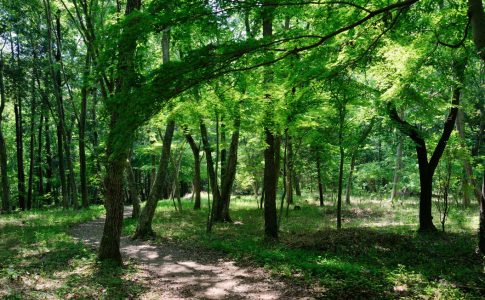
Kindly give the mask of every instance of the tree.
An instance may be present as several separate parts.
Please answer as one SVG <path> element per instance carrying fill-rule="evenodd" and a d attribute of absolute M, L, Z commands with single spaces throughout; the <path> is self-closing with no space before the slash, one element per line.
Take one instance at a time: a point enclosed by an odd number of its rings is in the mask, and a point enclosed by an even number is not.
<path fill-rule="evenodd" d="M 429 161 L 428 160 L 428 154 L 425 141 L 421 132 L 417 127 L 401 119 L 398 114 L 395 106 L 389 103 L 389 116 L 395 122 L 398 129 L 404 134 L 408 136 L 415 142 L 415 146 L 418 159 L 420 181 L 419 220 L 419 232 L 436 231 L 435 227 L 432 220 L 432 186 L 433 176 L 440 159 L 444 151 L 449 138 L 454 126 L 458 110 L 458 106 L 460 102 L 461 90 L 461 86 L 456 86 L 453 88 L 452 105 L 444 123 L 443 131 Z M 463 60 L 455 61 L 455 70 L 459 83 L 463 82 L 465 64 Z"/>

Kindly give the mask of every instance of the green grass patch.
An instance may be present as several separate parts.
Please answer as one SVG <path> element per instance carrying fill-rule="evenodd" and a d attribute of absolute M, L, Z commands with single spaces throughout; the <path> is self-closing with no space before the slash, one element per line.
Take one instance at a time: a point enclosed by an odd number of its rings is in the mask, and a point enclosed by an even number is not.
<path fill-rule="evenodd" d="M 335 230 L 336 216 L 335 206 L 331 202 L 321 209 L 314 200 L 302 198 L 297 201 L 302 210 L 290 210 L 288 218 L 283 215 L 279 243 L 267 244 L 263 239 L 263 220 L 262 211 L 257 209 L 256 200 L 252 198 L 233 198 L 231 204 L 231 216 L 235 222 L 231 224 L 216 224 L 211 235 L 206 234 L 207 207 L 197 212 L 192 210 L 192 203 L 186 199 L 183 203 L 183 212 L 176 212 L 171 201 L 160 201 L 154 221 L 154 228 L 160 237 L 159 243 L 168 239 L 189 247 L 196 247 L 222 251 L 240 262 L 265 267 L 276 276 L 310 286 L 318 285 L 317 294 L 323 298 L 386 299 L 402 298 L 407 299 L 473 299 L 485 297 L 485 282 L 483 258 L 476 253 L 478 217 L 478 207 L 463 208 L 457 205 L 452 207 L 446 227 L 446 233 L 439 232 L 431 235 L 420 235 L 416 233 L 418 218 L 418 207 L 416 201 L 408 200 L 393 207 L 387 201 L 360 200 L 348 207 L 344 206 L 342 230 Z M 137 222 L 127 219 L 124 230 L 127 235 L 133 233 Z M 435 211 L 436 220 L 439 213 Z"/>
<path fill-rule="evenodd" d="M 70 228 L 77 223 L 84 222 L 98 218 L 104 213 L 104 208 L 100 206 L 93 206 L 86 210 L 63 210 L 59 209 L 43 210 L 35 210 L 0 216 L 0 299 L 43 299 L 47 298 L 116 299 L 124 298 L 136 295 L 138 288 L 135 284 L 127 284 L 132 269 L 129 264 L 124 269 L 105 263 L 96 262 L 96 252 L 90 247 L 76 240 L 69 235 Z"/>

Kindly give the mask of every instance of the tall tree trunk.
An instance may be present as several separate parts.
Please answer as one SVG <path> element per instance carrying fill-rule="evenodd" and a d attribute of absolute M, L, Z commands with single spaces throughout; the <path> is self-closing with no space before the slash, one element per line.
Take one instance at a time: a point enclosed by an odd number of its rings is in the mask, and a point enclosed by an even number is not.
<path fill-rule="evenodd" d="M 339 123 L 338 138 L 340 158 L 339 165 L 338 187 L 337 196 L 337 229 L 341 229 L 342 225 L 341 214 L 342 201 L 343 179 L 343 172 L 345 155 L 343 141 L 343 134 L 345 117 L 346 111 L 345 104 L 339 104 L 342 105 L 338 108 L 339 116 Z"/>
<path fill-rule="evenodd" d="M 235 179 L 237 162 L 237 157 L 239 140 L 240 122 L 239 112 L 235 119 L 234 124 L 234 131 L 231 138 L 231 143 L 229 149 L 229 154 L 226 161 L 225 158 L 224 171 L 224 176 L 221 183 L 221 193 L 222 213 L 221 218 L 223 222 L 232 222 L 229 212 L 230 200 L 232 188 Z"/>
<path fill-rule="evenodd" d="M 482 254 L 485 254 L 485 171 L 484 171 L 482 179 L 482 187 L 481 196 L 480 207 L 479 226 L 479 248 Z"/>
<path fill-rule="evenodd" d="M 300 176 L 295 172 L 297 171 L 293 170 L 294 176 L 293 174 L 293 178 L 295 189 L 295 195 L 299 197 L 301 197 L 302 193 L 301 195 L 300 178 Z"/>
<path fill-rule="evenodd" d="M 469 159 L 466 155 L 462 157 L 464 172 L 464 187 L 463 191 L 464 195 L 463 203 L 466 207 L 470 204 L 469 189 L 473 190 L 475 198 L 479 204 L 480 202 L 481 194 L 479 186 L 476 184 L 475 179 L 473 175 L 472 167 Z M 457 114 L 456 121 L 456 127 L 460 138 L 461 147 L 466 148 L 465 138 L 464 121 L 464 113 L 462 109 L 459 109 Z"/>
<path fill-rule="evenodd" d="M 342 145 L 340 145 L 339 148 L 340 157 L 339 164 L 338 188 L 337 201 L 337 229 L 340 229 L 342 226 L 342 216 L 341 218 L 342 210 L 342 198 L 343 182 L 343 178 L 344 156 L 344 150 Z"/>
<path fill-rule="evenodd" d="M 394 171 L 392 187 L 391 196 L 391 202 L 394 202 L 398 195 L 398 185 L 400 178 L 400 174 L 402 166 L 402 158 L 403 150 L 402 152 L 403 142 L 401 136 L 398 136 L 398 143 L 396 153 L 396 161 Z"/>
<path fill-rule="evenodd" d="M 210 189 L 212 190 L 213 198 L 213 202 L 208 222 L 207 231 L 210 232 L 213 224 L 213 220 L 215 219 L 216 215 L 217 207 L 220 206 L 220 194 L 219 187 L 217 181 L 217 174 L 214 165 L 210 143 L 209 143 L 207 130 L 203 120 L 200 120 L 200 125 L 201 137 L 204 149 L 206 156 L 206 163 Z"/>
<path fill-rule="evenodd" d="M 293 187 L 292 183 L 293 173 L 293 154 L 291 137 L 288 133 L 287 136 L 287 147 L 286 162 L 285 160 L 286 166 L 285 186 L 286 194 L 286 199 L 288 204 L 293 204 Z"/>
<path fill-rule="evenodd" d="M 58 162 L 59 174 L 61 186 L 62 200 L 62 204 L 64 209 L 70 208 L 69 207 L 69 203 L 70 205 L 68 194 L 67 182 L 65 168 L 65 162 L 63 142 L 62 131 L 61 126 L 59 123 L 57 126 L 57 144 Z"/>
<path fill-rule="evenodd" d="M 118 119 L 120 112 L 123 108 L 108 102 L 107 107 L 110 114 L 109 132 L 106 145 L 106 157 L 107 161 L 105 182 L 105 196 L 106 218 L 98 255 L 99 259 L 104 260 L 112 260 L 119 264 L 123 263 L 122 262 L 119 246 L 123 219 L 123 200 L 124 196 L 123 179 L 124 170 L 128 153 L 127 141 L 131 142 L 134 134 L 132 131 L 122 131 L 123 126 Z M 134 56 L 137 44 L 137 39 L 132 37 L 128 38 L 125 36 L 122 38 L 125 43 L 119 47 L 119 61 L 117 66 L 119 74 L 117 79 L 116 94 L 122 97 L 131 97 L 130 90 L 135 84 L 136 71 L 134 67 Z M 141 8 L 141 0 L 127 0 L 125 15 L 128 15 Z M 131 33 L 124 32 L 121 34 L 126 35 Z"/>
<path fill-rule="evenodd" d="M 322 207 L 324 206 L 323 187 L 321 175 L 321 168 L 320 157 L 318 153 L 316 155 L 317 176 L 318 185 L 319 195 L 320 206 Z"/>
<path fill-rule="evenodd" d="M 16 128 L 17 165 L 18 192 L 18 196 L 19 206 L 22 210 L 26 210 L 25 195 L 25 178 L 24 169 L 23 146 L 23 136 L 22 113 L 22 109 L 21 100 L 18 96 L 15 105 L 14 103 L 14 108 Z"/>
<path fill-rule="evenodd" d="M 345 201 L 346 205 L 351 205 L 350 197 L 351 193 L 352 186 L 353 174 L 355 167 L 355 163 L 356 155 L 355 151 L 352 155 L 350 165 L 350 169 L 349 174 L 347 180 L 346 193 L 346 197 Z"/>
<path fill-rule="evenodd" d="M 267 146 L 264 152 L 264 159 L 265 163 L 264 170 L 264 220 L 265 224 L 264 226 L 265 238 L 269 240 L 273 240 L 278 238 L 276 199 L 277 181 L 278 174 L 276 158 L 276 146 L 277 142 L 275 136 L 272 131 L 274 129 L 270 127 L 275 123 L 272 119 L 274 117 L 272 112 L 268 111 L 267 118 L 264 130 L 265 136 L 265 141 Z M 263 38 L 271 38 L 273 34 L 273 29 L 274 7 L 271 6 L 271 0 L 263 0 L 262 16 Z M 271 69 L 266 69 L 264 76 L 264 83 L 267 85 L 273 81 L 273 75 Z M 272 102 L 270 93 L 265 94 L 266 101 Z M 272 105 L 268 105 L 269 109 L 273 109 Z"/>
<path fill-rule="evenodd" d="M 138 218 L 140 214 L 140 200 L 137 183 L 136 182 L 134 173 L 131 162 L 131 152 L 127 160 L 126 172 L 128 181 L 130 198 L 133 206 L 132 214 L 132 218 Z"/>
<path fill-rule="evenodd" d="M 30 119 L 30 133 L 29 156 L 29 172 L 28 185 L 27 206 L 28 211 L 32 208 L 33 202 L 33 193 L 34 177 L 35 155 L 34 149 L 35 141 L 35 118 L 36 108 L 35 85 L 35 81 L 33 78 L 32 83 L 32 93 Z M 35 70 L 33 73 L 35 74 Z"/>
<path fill-rule="evenodd" d="M 194 202 L 194 210 L 199 210 L 201 207 L 201 189 L 200 160 L 200 150 L 192 136 L 188 133 L 186 133 L 185 136 L 188 143 L 191 148 L 193 154 L 194 160 L 194 165 L 193 192 L 195 197 Z"/>
<path fill-rule="evenodd" d="M 473 31 L 473 40 L 477 49 L 479 55 L 484 62 L 485 60 L 485 14 L 482 0 L 468 0 L 469 15 L 471 18 L 471 23 Z"/>
<path fill-rule="evenodd" d="M 40 121 L 39 119 L 38 136 L 38 140 L 37 157 L 36 162 L 37 160 L 37 167 L 38 187 L 38 195 L 43 197 L 44 193 L 44 184 L 43 175 L 42 154 L 42 148 L 43 142 L 42 138 L 43 126 L 44 117 L 43 115 L 44 111 L 42 110 L 41 109 Z"/>
<path fill-rule="evenodd" d="M 6 101 L 4 80 L 3 73 L 4 65 L 3 56 L 4 55 L 0 54 L 0 171 L 2 194 L 2 212 L 10 212 L 10 188 L 9 184 L 8 177 L 7 153 L 6 144 L 3 132 L 3 113 Z"/>
<path fill-rule="evenodd" d="M 167 183 L 166 176 L 167 178 L 168 165 L 170 158 L 171 147 L 173 135 L 175 128 L 175 120 L 169 120 L 166 126 L 165 133 L 163 139 L 163 144 L 162 153 L 160 158 L 158 170 L 156 174 L 145 206 L 141 213 L 136 231 L 133 238 L 145 238 L 155 235 L 151 225 L 158 201 L 161 197 Z M 170 28 L 163 30 L 162 37 L 163 64 L 167 64 L 170 60 Z M 130 0 L 133 1 L 141 1 L 139 0 Z"/>
<path fill-rule="evenodd" d="M 79 157 L 80 167 L 79 165 L 80 175 L 81 199 L 82 207 L 87 208 L 89 207 L 89 202 L 87 184 L 87 175 L 85 146 L 86 138 L 85 132 L 86 132 L 87 101 L 88 89 L 88 78 L 90 74 L 90 59 L 89 54 L 87 54 L 84 68 L 83 79 L 83 85 L 81 91 L 81 110 L 80 114 L 78 127 L 79 131 Z"/>
<path fill-rule="evenodd" d="M 144 208 L 141 213 L 135 234 L 133 238 L 138 238 L 143 239 L 154 235 L 152 227 L 152 222 L 158 201 L 161 197 L 166 187 L 166 180 L 170 156 L 172 139 L 175 128 L 175 121 L 169 120 L 165 130 L 163 141 L 162 153 L 160 157 L 158 169 L 147 200 Z"/>
<path fill-rule="evenodd" d="M 48 112 L 45 116 L 45 139 L 46 157 L 46 161 L 47 165 L 46 170 L 46 188 L 45 192 L 48 194 L 52 192 L 52 184 L 53 168 L 52 153 L 51 146 L 51 142 L 49 126 L 49 121 Z"/>

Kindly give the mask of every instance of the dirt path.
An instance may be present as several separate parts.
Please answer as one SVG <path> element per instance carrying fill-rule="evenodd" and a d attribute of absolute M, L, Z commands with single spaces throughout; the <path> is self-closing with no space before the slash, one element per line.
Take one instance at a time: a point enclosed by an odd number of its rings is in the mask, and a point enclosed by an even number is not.
<path fill-rule="evenodd" d="M 137 278 L 150 288 L 145 293 L 141 295 L 141 299 L 312 299 L 305 290 L 297 286 L 290 286 L 286 283 L 274 280 L 261 268 L 245 267 L 238 266 L 235 262 L 217 253 L 208 253 L 203 250 L 182 248 L 172 243 L 158 244 L 147 242 L 133 241 L 126 236 L 121 239 L 121 249 L 124 259 L 130 258 L 134 260 L 138 269 Z M 90 245 L 98 246 L 101 237 L 104 224 L 104 218 L 78 225 L 72 229 L 72 235 Z M 131 216 L 131 208 L 125 207 L 125 217 Z"/>

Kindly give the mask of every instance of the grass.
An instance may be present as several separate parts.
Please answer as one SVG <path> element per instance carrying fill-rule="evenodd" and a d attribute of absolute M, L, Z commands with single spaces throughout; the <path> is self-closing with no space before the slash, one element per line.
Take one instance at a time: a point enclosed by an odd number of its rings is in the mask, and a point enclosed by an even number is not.
<path fill-rule="evenodd" d="M 104 208 L 100 206 L 94 206 L 87 210 L 74 211 L 72 210 L 64 211 L 60 209 L 46 210 L 36 210 L 0 216 L 0 299 L 43 299 L 47 298 L 116 299 L 125 298 L 136 294 L 139 289 L 137 285 L 132 283 L 126 284 L 130 279 L 130 275 L 133 270 L 129 265 L 123 269 L 106 263 L 96 262 L 96 252 L 92 249 L 73 239 L 68 233 L 71 226 L 77 223 L 91 220 L 100 217 L 104 212 Z"/>
<path fill-rule="evenodd" d="M 283 217 L 279 243 L 264 243 L 262 211 L 258 210 L 254 199 L 241 197 L 232 199 L 231 211 L 234 224 L 216 224 L 211 235 L 205 234 L 207 210 L 192 211 L 190 201 L 185 200 L 183 212 L 176 212 L 170 201 L 160 201 L 153 227 L 159 236 L 159 242 L 169 239 L 185 246 L 219 250 L 244 263 L 263 266 L 278 277 L 313 288 L 316 295 L 323 298 L 382 299 L 402 298 L 407 299 L 476 299 L 485 297 L 485 282 L 483 258 L 476 253 L 478 220 L 478 210 L 476 206 L 468 208 L 453 206 L 446 227 L 446 233 L 441 232 L 429 235 L 416 234 L 418 205 L 411 199 L 392 207 L 387 201 L 361 200 L 349 207 L 344 206 L 342 230 L 335 230 L 336 217 L 334 206 L 329 204 L 323 208 L 318 207 L 316 201 L 302 198 L 297 201 L 302 210 L 290 210 L 288 218 Z M 132 234 L 136 225 L 134 220 L 126 220 L 124 234 Z"/>
<path fill-rule="evenodd" d="M 483 258 L 476 253 L 476 229 L 478 225 L 478 207 L 464 208 L 456 205 L 452 207 L 445 232 L 422 236 L 416 233 L 418 206 L 412 199 L 392 207 L 387 201 L 357 199 L 351 207 L 344 206 L 342 230 L 335 230 L 336 217 L 333 202 L 320 209 L 314 200 L 308 197 L 298 198 L 297 203 L 302 210 L 289 210 L 289 218 L 283 217 L 279 243 L 264 243 L 262 211 L 258 210 L 254 199 L 247 197 L 233 197 L 231 205 L 232 224 L 216 224 L 211 235 L 205 233 L 207 214 L 206 201 L 202 210 L 193 212 L 191 200 L 183 200 L 183 212 L 176 212 L 171 201 L 160 201 L 154 220 L 154 228 L 159 236 L 158 242 L 171 240 L 183 246 L 223 252 L 241 263 L 264 267 L 277 277 L 312 289 L 317 297 L 335 299 L 485 299 L 485 280 Z M 109 299 L 136 298 L 145 289 L 136 278 L 136 267 L 131 261 L 123 268 L 97 262 L 95 251 L 72 238 L 68 233 L 72 225 L 99 217 L 105 210 L 100 206 L 95 206 L 86 211 L 40 210 L 0 216 L 0 299 L 35 299 L 54 298 Z M 136 220 L 126 219 L 123 234 L 134 233 Z"/>

